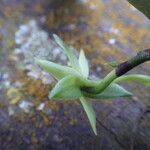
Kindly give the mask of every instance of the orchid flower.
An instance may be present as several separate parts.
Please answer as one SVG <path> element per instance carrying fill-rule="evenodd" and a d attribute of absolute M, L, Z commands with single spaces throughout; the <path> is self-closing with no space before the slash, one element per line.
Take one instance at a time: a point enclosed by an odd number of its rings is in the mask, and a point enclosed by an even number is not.
<path fill-rule="evenodd" d="M 91 98 L 99 100 L 101 100 L 120 97 L 127 97 L 132 96 L 132 93 L 128 91 L 119 85 L 114 82 L 119 82 L 125 80 L 134 80 L 142 83 L 146 85 L 150 86 L 150 78 L 149 76 L 139 75 L 132 75 L 120 76 L 122 77 L 117 76 L 116 71 L 115 69 L 108 74 L 104 79 L 101 79 L 97 81 L 90 80 L 88 79 L 89 75 L 89 69 L 88 62 L 86 58 L 83 50 L 80 51 L 79 58 L 78 58 L 73 54 L 69 48 L 57 35 L 53 35 L 56 42 L 63 50 L 66 55 L 67 55 L 69 62 L 69 66 L 64 66 L 48 61 L 35 58 L 36 63 L 47 72 L 51 75 L 58 81 L 54 88 L 50 91 L 49 95 L 49 99 L 62 100 L 78 100 L 81 104 L 88 118 L 90 124 L 95 135 L 97 135 L 96 124 L 96 115 L 94 110 L 90 101 Z"/>

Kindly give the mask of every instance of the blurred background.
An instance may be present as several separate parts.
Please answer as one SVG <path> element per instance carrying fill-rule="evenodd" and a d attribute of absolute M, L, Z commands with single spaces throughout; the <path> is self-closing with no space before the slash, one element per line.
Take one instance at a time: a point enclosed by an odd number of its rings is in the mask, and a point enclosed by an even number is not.
<path fill-rule="evenodd" d="M 60 64 L 66 64 L 67 60 L 61 49 L 54 41 L 52 35 L 54 33 L 60 36 L 78 56 L 79 49 L 84 49 L 90 66 L 90 78 L 95 80 L 104 77 L 112 68 L 106 63 L 115 60 L 122 62 L 135 55 L 138 51 L 150 48 L 150 22 L 143 14 L 138 11 L 125 0 L 31 0 L 0 0 L 0 149 L 11 150 L 35 149 L 70 150 L 130 150 L 146 150 L 150 149 L 150 96 L 150 87 L 146 87 L 134 82 L 120 83 L 135 95 L 129 99 L 125 98 L 102 101 L 93 101 L 93 105 L 100 121 L 97 125 L 99 135 L 95 136 L 92 132 L 86 116 L 78 103 L 70 101 L 65 102 L 48 100 L 48 93 L 55 84 L 55 80 L 48 74 L 42 71 L 34 62 L 33 58 L 38 57 L 56 62 Z M 150 63 L 146 63 L 129 72 L 132 73 L 141 73 L 146 75 L 150 75 Z"/>

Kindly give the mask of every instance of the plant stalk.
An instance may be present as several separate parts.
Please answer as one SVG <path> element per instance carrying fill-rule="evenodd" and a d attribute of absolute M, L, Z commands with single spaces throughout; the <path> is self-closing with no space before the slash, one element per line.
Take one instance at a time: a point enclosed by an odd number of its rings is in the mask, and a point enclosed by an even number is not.
<path fill-rule="evenodd" d="M 82 90 L 84 90 L 84 91 L 89 93 L 96 94 L 100 93 L 106 89 L 113 81 L 117 78 L 115 69 L 111 71 L 104 79 L 100 81 L 98 85 L 94 87 L 83 87 Z"/>
<path fill-rule="evenodd" d="M 141 51 L 139 51 L 141 52 L 137 53 L 138 54 L 127 61 L 124 62 L 120 64 L 116 67 L 117 68 L 113 70 L 102 80 L 100 82 L 97 86 L 93 87 L 83 87 L 82 90 L 84 90 L 84 91 L 89 93 L 96 94 L 103 92 L 114 80 L 123 75 L 135 67 L 145 62 L 150 60 L 150 49 L 145 50 Z"/>
<path fill-rule="evenodd" d="M 141 64 L 145 62 L 150 60 L 150 49 L 146 49 L 148 50 L 139 51 L 141 52 L 137 53 L 137 55 L 127 61 L 124 62 L 118 65 L 116 69 L 116 74 L 118 77 L 123 75 L 132 69 Z"/>

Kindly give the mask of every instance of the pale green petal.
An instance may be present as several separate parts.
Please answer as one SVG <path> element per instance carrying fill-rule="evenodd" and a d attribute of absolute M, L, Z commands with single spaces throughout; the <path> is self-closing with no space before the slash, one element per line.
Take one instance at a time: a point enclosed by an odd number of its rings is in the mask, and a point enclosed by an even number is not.
<path fill-rule="evenodd" d="M 49 96 L 50 100 L 51 98 L 60 99 L 64 99 L 73 100 L 78 99 L 82 96 L 81 92 L 79 88 L 76 84 L 77 82 L 76 83 L 76 78 L 71 76 L 66 76 L 66 77 L 60 80 L 55 86 L 50 93 Z"/>
<path fill-rule="evenodd" d="M 83 50 L 80 51 L 79 60 L 79 64 L 82 75 L 87 78 L 89 74 L 89 68 L 88 63 Z"/>
<path fill-rule="evenodd" d="M 66 76 L 70 75 L 79 76 L 79 73 L 73 69 L 69 67 L 64 66 L 48 61 L 39 59 L 35 59 L 36 63 L 43 69 L 50 74 L 56 79 L 59 80 L 65 77 Z"/>
<path fill-rule="evenodd" d="M 137 74 L 133 74 L 129 75 L 125 75 L 118 78 L 113 82 L 127 81 L 135 81 L 140 83 L 146 86 L 150 86 L 150 76 Z"/>
<path fill-rule="evenodd" d="M 97 135 L 96 124 L 96 117 L 95 112 L 93 108 L 91 103 L 88 101 L 83 98 L 85 97 L 81 97 L 80 100 L 81 103 L 86 113 L 89 120 L 89 121 L 94 133 L 96 134 L 94 135 Z"/>
<path fill-rule="evenodd" d="M 75 55 L 71 52 L 69 48 L 57 35 L 53 34 L 53 36 L 58 45 L 63 49 L 68 58 L 70 63 L 73 68 L 79 71 L 79 66 L 78 61 Z"/>

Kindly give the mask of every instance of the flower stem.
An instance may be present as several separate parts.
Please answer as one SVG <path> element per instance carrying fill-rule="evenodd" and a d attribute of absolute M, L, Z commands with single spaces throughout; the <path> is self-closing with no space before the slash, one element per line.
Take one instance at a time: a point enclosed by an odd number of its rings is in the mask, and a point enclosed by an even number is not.
<path fill-rule="evenodd" d="M 141 52 L 137 53 L 138 54 L 127 61 L 124 62 L 118 65 L 116 69 L 112 70 L 104 79 L 100 81 L 98 85 L 94 87 L 86 87 L 82 88 L 84 91 L 89 93 L 96 94 L 103 92 L 114 80 L 123 75 L 135 67 L 145 62 L 150 60 L 150 49 L 145 50 L 141 51 L 139 51 Z"/>
<path fill-rule="evenodd" d="M 110 84 L 111 82 L 112 84 L 113 80 L 115 80 L 117 78 L 115 69 L 111 71 L 104 79 L 100 81 L 98 85 L 94 87 L 89 87 L 81 88 L 85 91 L 93 94 L 97 94 L 100 93 L 107 88 Z"/>
<path fill-rule="evenodd" d="M 148 50 L 139 51 L 141 52 L 137 53 L 137 55 L 127 61 L 124 62 L 118 65 L 116 69 L 116 74 L 118 77 L 126 73 L 135 67 L 145 62 L 150 60 L 150 49 L 146 49 Z"/>

